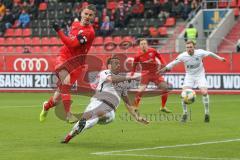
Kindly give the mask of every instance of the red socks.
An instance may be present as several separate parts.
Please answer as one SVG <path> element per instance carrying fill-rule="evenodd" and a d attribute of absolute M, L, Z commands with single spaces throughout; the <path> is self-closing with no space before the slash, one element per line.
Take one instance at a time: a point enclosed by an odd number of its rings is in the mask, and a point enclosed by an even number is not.
<path fill-rule="evenodd" d="M 166 103 L 168 98 L 168 94 L 166 93 L 161 96 L 162 104 L 162 108 L 165 108 Z"/>

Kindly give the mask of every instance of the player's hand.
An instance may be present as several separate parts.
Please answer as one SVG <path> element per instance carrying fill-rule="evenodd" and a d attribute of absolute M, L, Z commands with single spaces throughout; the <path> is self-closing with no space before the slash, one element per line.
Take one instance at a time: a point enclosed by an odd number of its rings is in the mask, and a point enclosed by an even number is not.
<path fill-rule="evenodd" d="M 52 25 L 53 28 L 57 33 L 61 28 L 57 22 L 53 22 Z"/>
<path fill-rule="evenodd" d="M 223 62 L 226 62 L 226 59 L 223 57 L 222 56 L 220 60 Z"/>
<path fill-rule="evenodd" d="M 138 122 L 146 125 L 150 123 L 147 119 L 140 116 L 139 116 L 136 118 L 137 122 Z"/>
<path fill-rule="evenodd" d="M 168 68 L 165 67 L 161 69 L 158 71 L 158 74 L 160 74 L 170 71 Z"/>

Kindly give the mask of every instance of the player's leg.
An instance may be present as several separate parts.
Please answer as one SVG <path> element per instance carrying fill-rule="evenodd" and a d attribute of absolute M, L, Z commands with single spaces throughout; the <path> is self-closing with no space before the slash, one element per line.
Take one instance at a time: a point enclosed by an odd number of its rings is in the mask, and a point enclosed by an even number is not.
<path fill-rule="evenodd" d="M 183 90 L 187 89 L 191 89 L 194 85 L 194 77 L 189 76 L 185 76 L 184 83 L 182 89 Z M 182 106 L 183 110 L 183 113 L 182 117 L 181 122 L 186 122 L 188 118 L 188 116 L 187 103 L 186 105 L 182 99 L 181 101 Z"/>
<path fill-rule="evenodd" d="M 208 86 L 207 81 L 204 75 L 200 77 L 198 81 L 198 85 L 202 95 L 202 100 L 204 107 L 205 114 L 204 121 L 206 122 L 210 122 L 210 118 L 209 107 L 209 99 L 208 90 Z"/>
<path fill-rule="evenodd" d="M 61 98 L 61 94 L 58 89 L 57 91 L 55 91 L 54 95 L 52 97 L 51 96 L 49 100 L 44 102 L 42 106 L 42 110 L 40 114 L 40 122 L 41 122 L 45 121 L 47 116 L 48 112 L 49 109 L 55 107 L 58 101 L 59 102 Z"/>
<path fill-rule="evenodd" d="M 162 80 L 158 83 L 157 82 L 158 86 L 159 90 L 160 88 L 161 100 L 161 106 L 160 111 L 167 113 L 171 113 L 171 111 L 166 107 L 166 103 L 168 98 L 168 94 L 170 90 L 170 85 L 166 82 L 163 80 Z"/>
<path fill-rule="evenodd" d="M 140 109 L 139 108 L 139 105 L 142 98 L 143 93 L 147 86 L 147 84 L 140 84 L 139 88 L 135 96 L 134 103 L 135 104 L 133 104 L 136 110 Z"/>
<path fill-rule="evenodd" d="M 103 117 L 106 116 L 112 116 L 112 114 L 108 114 L 108 113 L 113 111 L 113 109 L 108 106 L 104 103 L 100 101 L 96 100 L 94 100 L 90 102 L 80 120 L 75 124 L 70 133 L 67 134 L 67 135 L 62 142 L 63 143 L 67 143 L 74 137 L 85 130 L 90 128 L 94 126 L 94 125 L 98 123 L 99 119 L 112 119 L 108 117 Z M 115 116 L 114 114 L 114 116 L 113 119 Z"/>

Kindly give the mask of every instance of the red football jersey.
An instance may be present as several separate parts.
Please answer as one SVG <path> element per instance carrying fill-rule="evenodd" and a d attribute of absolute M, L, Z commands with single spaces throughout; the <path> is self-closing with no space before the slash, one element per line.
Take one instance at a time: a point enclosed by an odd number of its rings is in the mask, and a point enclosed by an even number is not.
<path fill-rule="evenodd" d="M 162 57 L 156 50 L 157 49 L 152 48 L 148 48 L 147 52 L 144 53 L 142 50 L 139 50 L 137 54 L 134 58 L 134 61 L 133 72 L 135 72 L 136 66 L 139 62 L 141 64 L 142 70 L 143 71 L 149 71 L 151 73 L 156 73 L 157 69 L 158 71 L 159 66 L 165 66 L 166 62 L 165 61 Z"/>
<path fill-rule="evenodd" d="M 71 26 L 71 28 L 69 32 L 69 34 L 67 37 L 63 32 L 62 30 L 58 31 L 58 34 L 60 38 L 64 44 L 60 51 L 60 56 L 70 58 L 78 55 L 82 55 L 87 54 L 92 44 L 95 37 L 95 32 L 92 26 L 93 25 L 83 26 L 79 23 L 81 22 L 73 22 Z M 79 35 L 80 33 L 83 37 L 85 36 L 87 40 L 88 41 L 84 44 L 80 44 L 79 40 L 77 39 L 77 35 Z"/>

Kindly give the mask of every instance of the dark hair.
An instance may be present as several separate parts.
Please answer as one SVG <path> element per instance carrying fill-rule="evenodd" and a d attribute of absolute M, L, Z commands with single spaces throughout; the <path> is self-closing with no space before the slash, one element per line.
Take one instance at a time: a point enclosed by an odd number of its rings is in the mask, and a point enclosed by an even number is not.
<path fill-rule="evenodd" d="M 112 63 L 110 62 L 114 59 L 120 60 L 119 59 L 116 55 L 114 55 L 112 56 L 111 57 L 107 59 L 107 66 Z"/>
<path fill-rule="evenodd" d="M 94 11 L 95 15 L 97 10 L 95 5 L 91 4 L 87 6 L 82 9 L 82 10 L 87 9 Z"/>

